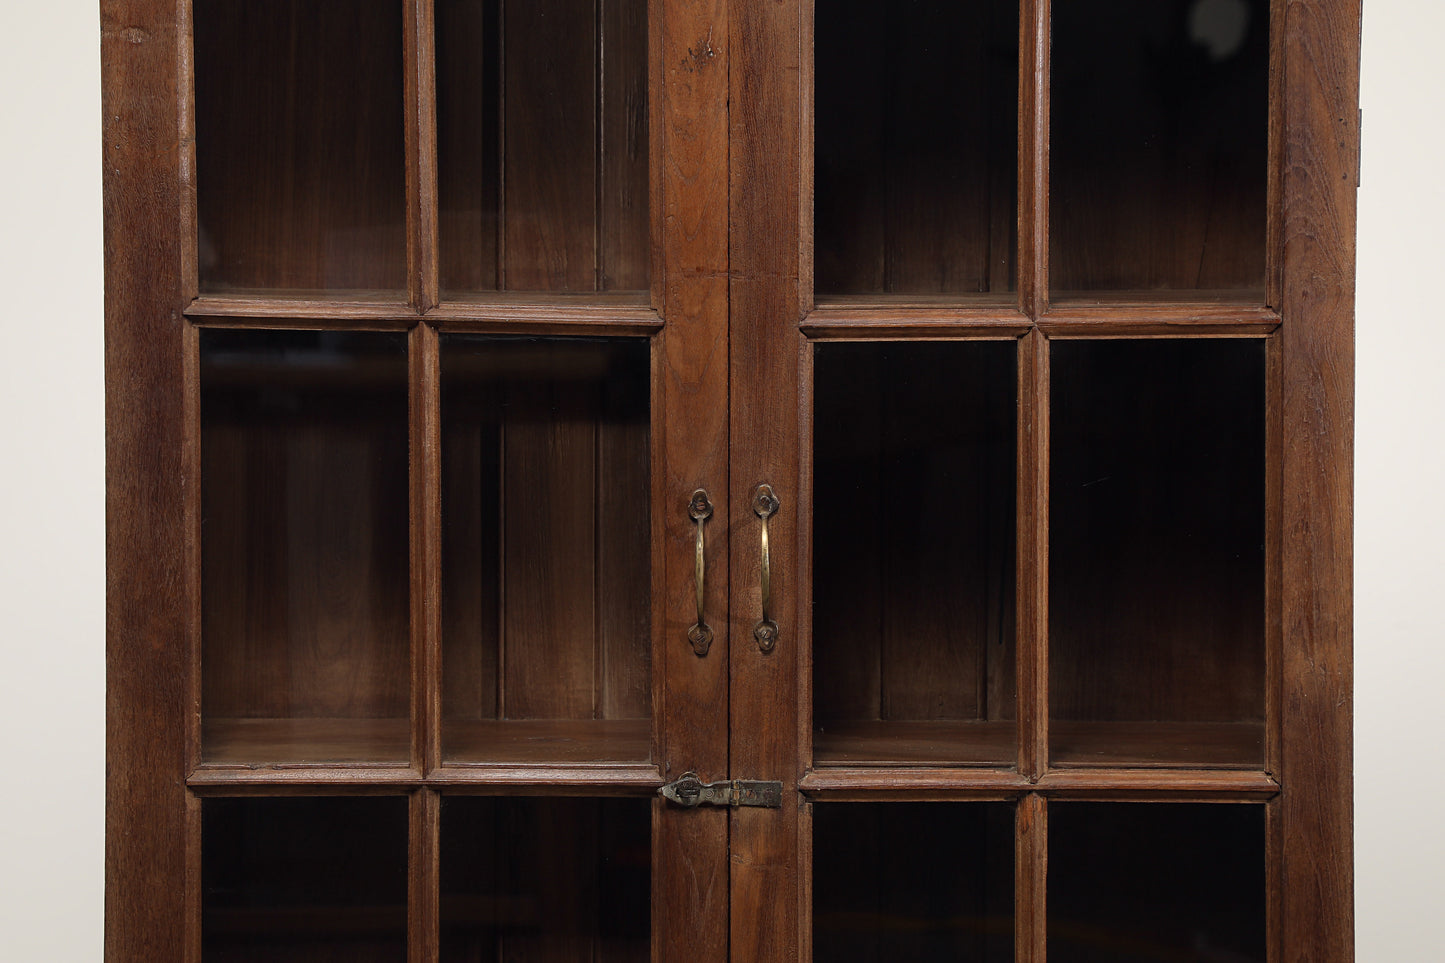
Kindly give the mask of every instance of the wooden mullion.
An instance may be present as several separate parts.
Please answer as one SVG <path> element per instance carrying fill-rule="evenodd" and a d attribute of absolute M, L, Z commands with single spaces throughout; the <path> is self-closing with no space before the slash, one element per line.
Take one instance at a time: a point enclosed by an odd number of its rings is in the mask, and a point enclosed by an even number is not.
<path fill-rule="evenodd" d="M 411 304 L 423 313 L 440 302 L 439 262 L 437 138 L 434 0 L 404 0 L 404 47 L 405 93 L 408 287 Z"/>
<path fill-rule="evenodd" d="M 436 963 L 440 950 L 439 930 L 440 920 L 440 822 L 441 796 L 428 789 L 420 789 L 413 793 L 409 801 L 409 815 L 407 939 L 409 963 Z"/>
<path fill-rule="evenodd" d="M 1049 231 L 1048 188 L 1049 113 L 1049 49 L 1051 0 L 1020 0 L 1019 117 L 1018 189 L 1019 203 L 1018 297 L 1020 309 L 1031 318 L 1037 319 L 1048 310 L 1049 294 L 1048 269 Z"/>
<path fill-rule="evenodd" d="M 412 764 L 426 774 L 441 766 L 441 535 L 440 422 L 440 364 L 438 332 L 428 324 L 420 324 L 411 331 L 410 344 L 411 517 L 410 521 L 411 563 Z"/>
<path fill-rule="evenodd" d="M 176 91 L 179 111 L 180 133 L 178 144 L 181 166 L 179 243 L 181 258 L 180 276 L 183 294 L 188 301 L 199 295 L 199 218 L 197 184 L 193 3 L 180 2 L 175 4 L 177 23 L 176 49 L 178 70 Z"/>
<path fill-rule="evenodd" d="M 185 493 L 185 563 L 187 606 L 186 627 L 189 667 L 186 706 L 186 772 L 193 772 L 202 761 L 203 684 L 202 657 L 203 647 L 202 526 L 203 522 L 202 475 L 202 424 L 200 370 L 200 330 L 187 323 L 182 330 L 184 369 L 183 399 L 186 444 L 183 452 L 188 476 L 197 480 Z"/>
<path fill-rule="evenodd" d="M 1015 963 L 1045 963 L 1047 934 L 1046 901 L 1047 877 L 1047 802 L 1043 796 L 1032 792 L 1019 799 L 1016 810 L 1015 917 Z"/>
<path fill-rule="evenodd" d="M 1278 775 L 1282 765 L 1281 722 L 1283 715 L 1283 668 L 1285 660 L 1282 630 L 1282 607 L 1283 591 L 1281 557 L 1284 535 L 1282 530 L 1283 504 L 1282 466 L 1284 447 L 1283 422 L 1283 361 L 1280 338 L 1277 334 L 1266 339 L 1265 392 L 1264 566 L 1265 718 L 1265 771 Z"/>
<path fill-rule="evenodd" d="M 1048 341 L 1037 329 L 1020 339 L 1018 351 L 1018 391 L 1019 395 L 1017 509 L 1017 647 L 1019 771 L 1026 779 L 1038 779 L 1048 768 L 1048 644 L 1049 366 Z"/>
<path fill-rule="evenodd" d="M 1266 254 L 1265 304 L 1277 310 L 1281 307 L 1283 295 L 1285 174 L 1287 95 L 1285 63 L 1287 8 L 1291 0 L 1270 0 L 1270 9 L 1268 113 L 1266 207 Z"/>

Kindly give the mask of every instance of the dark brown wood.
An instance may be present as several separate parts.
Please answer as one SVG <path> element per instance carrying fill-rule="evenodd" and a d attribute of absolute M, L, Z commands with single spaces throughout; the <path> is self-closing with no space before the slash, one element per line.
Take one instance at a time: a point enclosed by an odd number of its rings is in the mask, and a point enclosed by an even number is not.
<path fill-rule="evenodd" d="M 921 765 L 971 765 L 989 767 L 1009 767 L 1015 760 L 1018 740 L 1015 721 L 922 721 L 905 719 L 896 721 L 849 721 L 824 723 L 812 734 L 814 766 L 819 767 L 845 767 Z"/>
<path fill-rule="evenodd" d="M 573 0 L 531 0 L 503 5 L 504 82 L 503 137 L 504 151 L 503 195 L 505 253 L 503 287 L 514 290 L 595 290 L 597 260 L 595 150 L 597 132 L 594 82 L 598 52 L 595 21 L 590 3 L 580 10 Z M 579 91 L 589 95 L 579 102 Z"/>
<path fill-rule="evenodd" d="M 407 929 L 408 963 L 431 963 L 438 958 L 438 940 L 441 844 L 440 831 L 441 798 L 432 790 L 422 789 L 412 793 L 409 805 L 409 837 Z"/>
<path fill-rule="evenodd" d="M 686 4 L 651 0 L 650 106 L 654 218 L 653 294 L 666 326 L 654 341 L 653 493 L 654 591 L 652 626 L 657 755 L 665 781 L 692 770 L 708 781 L 729 777 L 728 669 L 735 645 L 728 614 L 732 522 L 743 510 L 729 476 L 729 190 L 727 167 L 730 123 L 729 76 L 735 66 L 728 0 L 698 0 Z M 681 810 L 656 800 L 653 812 L 653 959 L 693 958 L 710 963 L 728 961 L 730 902 L 729 814 L 723 810 Z M 686 506 L 698 487 L 707 490 L 715 511 L 707 523 L 705 612 L 716 635 L 706 656 L 695 655 L 686 631 L 695 622 L 695 531 Z"/>
<path fill-rule="evenodd" d="M 1018 477 L 1017 484 L 1017 637 L 1018 768 L 1025 777 L 1035 778 L 1047 768 L 1049 739 L 1048 604 L 1049 544 L 1048 540 L 1049 494 L 1049 347 L 1042 332 L 1035 330 L 1020 340 L 1019 353 Z"/>
<path fill-rule="evenodd" d="M 188 491 L 193 484 L 182 395 L 186 383 L 181 311 L 186 303 L 180 226 L 182 161 L 175 149 L 180 131 L 183 40 L 177 29 L 176 4 L 157 0 L 114 0 L 102 9 L 102 45 L 106 291 L 107 652 L 105 953 L 108 961 L 181 960 L 188 947 L 187 885 L 190 806 L 180 778 L 186 767 L 189 665 L 186 524 Z"/>
<path fill-rule="evenodd" d="M 1037 793 L 1030 793 L 1019 800 L 1016 812 L 1016 844 L 1015 885 L 1017 910 L 1015 921 L 1016 963 L 1045 963 L 1047 938 L 1047 800 Z"/>
<path fill-rule="evenodd" d="M 423 324 L 414 328 L 409 340 L 410 363 L 409 416 L 411 436 L 422 442 L 410 445 L 410 616 L 412 685 L 411 698 L 411 763 L 427 773 L 441 764 L 441 669 L 442 512 L 440 396 L 440 361 L 438 335 L 433 327 Z"/>
<path fill-rule="evenodd" d="M 419 311 L 425 311 L 440 301 L 438 253 L 439 243 L 437 174 L 437 132 L 434 11 L 433 0 L 405 0 L 404 61 L 406 142 L 408 288 L 411 302 Z"/>
<path fill-rule="evenodd" d="M 597 113 L 597 287 L 599 291 L 645 291 L 648 286 L 649 258 L 649 228 L 648 104 L 647 3 L 636 0 L 596 0 L 598 10 Z"/>
<path fill-rule="evenodd" d="M 1075 722 L 1056 718 L 1051 721 L 1052 765 L 1062 768 L 1080 767 L 1234 769 L 1261 770 L 1264 758 L 1265 727 L 1263 723 L 1178 722 Z"/>
<path fill-rule="evenodd" d="M 807 684 L 797 626 L 804 602 L 797 596 L 798 516 L 808 505 L 799 486 L 799 357 L 806 344 L 796 327 L 811 296 L 799 286 L 801 221 L 808 206 L 802 195 L 803 94 L 808 73 L 802 68 L 812 49 L 800 3 L 742 0 L 732 4 L 728 40 L 731 48 L 729 165 L 730 277 L 731 428 L 730 497 L 734 515 L 730 612 L 732 644 L 729 770 L 734 778 L 782 780 L 785 804 L 781 809 L 739 809 L 732 813 L 731 959 L 764 963 L 794 959 L 799 921 L 800 878 L 799 813 L 793 794 L 803 763 L 798 742 L 799 685 Z M 761 522 L 751 510 L 752 493 L 761 482 L 772 485 L 781 506 L 769 522 L 771 565 L 771 617 L 781 629 L 775 649 L 764 653 L 753 639 L 753 626 L 761 617 Z"/>
<path fill-rule="evenodd" d="M 1018 294 L 1020 310 L 1032 319 L 1037 319 L 1049 309 L 1049 205 L 1048 201 L 1049 63 L 1051 0 L 1020 2 L 1020 20 L 1018 172 Z"/>
<path fill-rule="evenodd" d="M 444 730 L 444 763 L 447 767 L 503 763 L 573 764 L 578 763 L 607 764 L 638 762 L 648 758 L 650 751 L 650 723 L 646 717 L 562 719 L 448 720 Z"/>
<path fill-rule="evenodd" d="M 1285 961 L 1350 960 L 1353 952 L 1352 717 L 1352 552 L 1355 208 L 1358 161 L 1358 97 L 1360 6 L 1356 0 L 1307 0 L 1291 4 L 1286 10 L 1283 274 L 1281 340 L 1283 367 L 1282 585 L 1284 715 L 1282 719 L 1283 935 Z"/>
<path fill-rule="evenodd" d="M 406 717 L 378 718 L 243 717 L 215 716 L 208 713 L 202 728 L 203 762 L 204 767 L 235 766 L 256 769 L 302 765 L 326 766 L 374 766 L 378 764 L 405 767 L 411 752 L 411 734 Z"/>
<path fill-rule="evenodd" d="M 200 278 L 202 291 L 277 289 L 387 289 L 404 298 L 407 287 L 407 204 L 402 11 L 392 4 L 355 7 L 311 0 L 259 7 L 240 0 L 221 0 L 195 6 L 196 139 Z"/>

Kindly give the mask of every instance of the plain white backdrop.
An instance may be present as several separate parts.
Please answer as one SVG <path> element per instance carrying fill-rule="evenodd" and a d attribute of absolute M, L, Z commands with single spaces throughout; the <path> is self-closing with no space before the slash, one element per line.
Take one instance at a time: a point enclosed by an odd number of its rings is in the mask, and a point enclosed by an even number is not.
<path fill-rule="evenodd" d="M 103 904 L 104 590 L 101 123 L 98 0 L 5 0 L 0 79 L 0 513 L 0 959 L 19 963 L 100 960 Z M 1436 306 L 1445 271 L 1445 20 L 1445 5 L 1425 0 L 1365 0 L 1363 69 L 1364 147 L 1359 219 L 1356 576 L 1357 957 L 1363 963 L 1437 963 L 1445 957 L 1440 919 L 1445 840 L 1437 803 L 1445 793 L 1445 770 L 1435 753 L 1445 732 L 1445 616 L 1445 431 L 1445 318 Z"/>

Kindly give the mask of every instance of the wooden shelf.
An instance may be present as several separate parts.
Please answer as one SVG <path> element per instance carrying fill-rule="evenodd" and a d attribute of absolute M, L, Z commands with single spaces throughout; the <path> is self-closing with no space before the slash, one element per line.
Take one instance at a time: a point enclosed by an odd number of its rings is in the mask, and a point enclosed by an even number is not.
<path fill-rule="evenodd" d="M 443 725 L 442 748 L 444 766 L 479 766 L 502 764 L 614 765 L 618 763 L 645 763 L 651 756 L 651 724 L 649 719 L 626 719 L 622 720 L 520 720 L 446 721 Z"/>
<path fill-rule="evenodd" d="M 1014 765 L 1017 751 L 1016 723 L 1012 721 L 867 721 L 823 724 L 814 731 L 814 767 L 907 766 L 970 765 L 984 767 L 1005 767 Z"/>
<path fill-rule="evenodd" d="M 262 768 L 303 765 L 332 766 L 380 765 L 407 765 L 410 755 L 409 724 L 406 718 L 367 719 L 307 718 L 222 718 L 205 720 L 202 730 L 202 767 L 225 767 Z"/>
<path fill-rule="evenodd" d="M 1053 721 L 1050 728 L 1052 765 L 1059 768 L 1169 768 L 1262 770 L 1264 763 L 1264 725 L 1256 723 L 1092 722 Z M 1014 763 L 1017 742 L 1014 722 L 934 721 L 867 721 L 824 724 L 814 732 L 814 767 L 819 768 L 947 766 L 1009 767 Z"/>
<path fill-rule="evenodd" d="M 1050 726 L 1051 764 L 1056 767 L 1235 769 L 1260 771 L 1264 765 L 1264 725 L 1259 723 L 1096 722 L 1053 721 Z"/>

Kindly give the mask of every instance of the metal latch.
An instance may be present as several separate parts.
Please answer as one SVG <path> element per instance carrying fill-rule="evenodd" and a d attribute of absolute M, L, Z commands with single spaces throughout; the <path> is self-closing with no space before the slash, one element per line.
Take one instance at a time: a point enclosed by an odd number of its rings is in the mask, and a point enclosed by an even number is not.
<path fill-rule="evenodd" d="M 674 782 L 664 785 L 659 791 L 663 797 L 683 807 L 692 808 L 702 805 L 735 807 L 744 806 L 768 808 L 780 808 L 782 804 L 782 785 L 780 781 L 734 780 L 709 783 L 702 782 L 695 772 L 687 772 Z"/>

